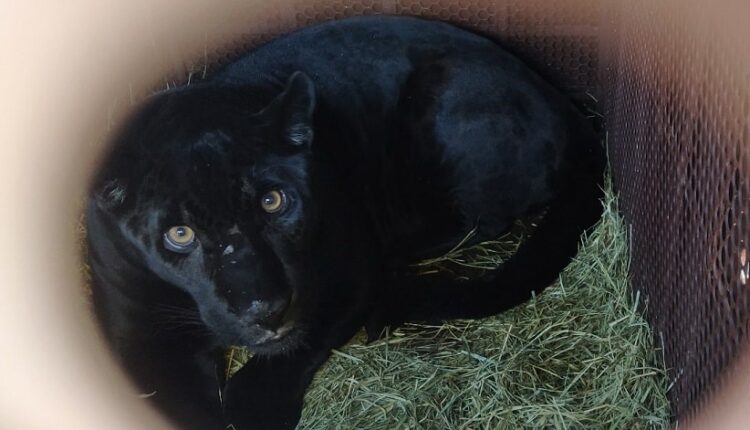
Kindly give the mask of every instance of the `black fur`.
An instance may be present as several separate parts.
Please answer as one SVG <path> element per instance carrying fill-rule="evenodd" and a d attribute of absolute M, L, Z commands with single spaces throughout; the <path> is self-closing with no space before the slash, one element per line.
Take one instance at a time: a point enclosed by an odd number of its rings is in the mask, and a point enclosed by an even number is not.
<path fill-rule="evenodd" d="M 287 429 L 297 425 L 307 385 L 332 348 L 340 347 L 363 325 L 376 337 L 384 326 L 405 321 L 484 317 L 513 307 L 551 283 L 576 252 L 580 235 L 599 218 L 604 157 L 591 127 L 566 99 L 492 41 L 446 24 L 402 17 L 370 17 L 335 21 L 290 34 L 243 56 L 203 83 L 160 93 L 148 101 L 121 133 L 94 184 L 87 218 L 96 310 L 116 353 L 144 392 L 184 429 L 222 429 L 230 422 L 238 429 Z M 476 226 L 476 241 L 498 237 L 515 220 L 543 207 L 549 208 L 537 231 L 509 262 L 485 277 L 460 284 L 451 279 L 409 276 L 403 268 L 417 258 L 445 251 Z M 258 354 L 224 386 L 221 352 L 228 345 L 245 345 Z M 198 239 L 189 248 L 177 253 L 164 236 L 171 226 L 190 226 Z M 260 207 L 272 189 L 284 191 L 283 209 L 269 214 Z"/>

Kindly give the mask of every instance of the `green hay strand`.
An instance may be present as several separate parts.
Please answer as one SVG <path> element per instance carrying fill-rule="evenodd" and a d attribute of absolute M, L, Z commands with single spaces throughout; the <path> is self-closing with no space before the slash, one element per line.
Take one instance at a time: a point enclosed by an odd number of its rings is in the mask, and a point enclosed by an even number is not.
<path fill-rule="evenodd" d="M 628 285 L 628 244 L 625 226 L 617 210 L 615 197 L 608 180 L 602 220 L 584 241 L 577 257 L 565 270 L 556 284 L 528 303 L 501 315 L 477 321 L 456 321 L 437 326 L 411 324 L 392 332 L 383 340 L 367 345 L 362 333 L 340 351 L 336 351 L 317 375 L 305 398 L 305 407 L 299 429 L 444 429 L 449 430 L 510 429 L 660 429 L 668 427 L 669 405 L 666 396 L 667 379 L 660 353 L 655 347 L 650 329 L 643 317 L 639 295 L 633 295 Z M 486 259 L 496 257 L 495 264 L 508 256 L 506 239 L 499 243 L 486 243 L 466 252 L 473 256 L 480 255 L 485 268 Z M 462 264 L 466 255 L 455 249 L 449 256 L 430 262 L 434 266 L 450 262 Z"/>

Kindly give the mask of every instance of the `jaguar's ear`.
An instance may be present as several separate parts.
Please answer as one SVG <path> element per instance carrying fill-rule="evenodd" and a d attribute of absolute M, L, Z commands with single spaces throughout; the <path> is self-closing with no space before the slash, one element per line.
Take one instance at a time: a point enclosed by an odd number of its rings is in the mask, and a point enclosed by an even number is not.
<path fill-rule="evenodd" d="M 119 179 L 110 179 L 102 182 L 95 187 L 92 193 L 92 198 L 98 207 L 104 210 L 111 210 L 123 205 L 127 197 L 127 188 Z"/>
<path fill-rule="evenodd" d="M 311 79 L 303 72 L 297 71 L 290 76 L 283 91 L 271 104 L 274 108 L 275 113 L 278 117 L 281 136 L 284 141 L 294 146 L 301 147 L 308 147 L 313 141 L 313 114 L 315 107 L 315 87 Z"/>

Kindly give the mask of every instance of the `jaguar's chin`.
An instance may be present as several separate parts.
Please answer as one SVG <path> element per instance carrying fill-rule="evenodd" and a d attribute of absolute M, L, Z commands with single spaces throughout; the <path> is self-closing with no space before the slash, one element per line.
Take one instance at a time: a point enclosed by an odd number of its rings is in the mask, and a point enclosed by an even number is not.
<path fill-rule="evenodd" d="M 277 355 L 290 353 L 303 346 L 304 330 L 291 324 L 287 323 L 276 330 L 270 332 L 269 336 L 262 340 L 254 339 L 244 339 L 240 344 L 255 354 L 265 356 Z"/>

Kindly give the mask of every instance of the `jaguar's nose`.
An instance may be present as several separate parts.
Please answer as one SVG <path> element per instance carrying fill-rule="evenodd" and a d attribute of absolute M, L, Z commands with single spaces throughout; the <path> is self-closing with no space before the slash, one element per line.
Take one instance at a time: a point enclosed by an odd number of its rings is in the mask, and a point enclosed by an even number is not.
<path fill-rule="evenodd" d="M 276 299 L 256 300 L 252 301 L 249 307 L 244 311 L 240 317 L 244 322 L 259 325 L 271 329 L 277 329 L 282 323 L 291 300 L 284 298 L 274 298 Z"/>

